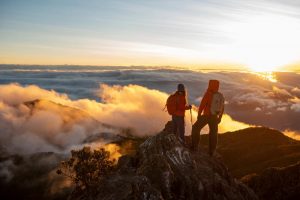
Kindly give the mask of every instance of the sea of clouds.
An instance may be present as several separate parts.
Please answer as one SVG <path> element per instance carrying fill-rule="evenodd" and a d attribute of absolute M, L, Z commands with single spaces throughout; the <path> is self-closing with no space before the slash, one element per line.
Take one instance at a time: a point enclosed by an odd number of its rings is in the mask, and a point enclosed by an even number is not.
<path fill-rule="evenodd" d="M 163 110 L 168 95 L 174 92 L 178 83 L 184 83 L 188 91 L 189 103 L 195 105 L 192 113 L 193 121 L 197 120 L 197 107 L 206 89 L 209 79 L 220 79 L 221 85 L 220 89 L 226 99 L 225 115 L 219 127 L 219 133 L 233 131 L 251 126 L 265 126 L 277 129 L 296 139 L 300 139 L 300 74 L 289 72 L 274 73 L 271 80 L 268 73 L 264 75 L 250 72 L 193 70 L 174 68 L 114 67 L 45 66 L 9 66 L 1 65 L 0 70 L 0 143 L 0 177 L 7 181 L 16 181 L 25 171 L 32 172 L 35 166 L 44 166 L 45 172 L 42 178 L 56 190 L 58 185 L 66 186 L 65 181 L 54 175 L 53 170 L 64 156 L 72 149 L 78 149 L 85 145 L 96 147 L 102 146 L 118 135 L 130 134 L 134 136 L 142 137 L 157 134 L 171 117 Z M 186 112 L 186 135 L 190 134 L 191 130 L 190 113 Z M 16 165 L 14 155 L 22 155 L 23 164 Z M 50 154 L 45 155 L 41 152 L 54 152 L 54 155 Z M 33 183 L 40 185 L 38 177 Z M 46 167 L 52 166 L 47 172 Z M 207 133 L 207 128 L 202 132 Z M 275 78 L 278 82 L 273 82 Z M 35 159 L 34 164 L 31 159 Z M 49 194 L 48 190 L 44 192 Z"/>
<path fill-rule="evenodd" d="M 131 85 L 121 86 L 117 85 L 111 86 L 102 83 L 95 92 L 101 100 L 101 102 L 89 99 L 82 99 L 72 100 L 67 95 L 43 89 L 35 85 L 22 86 L 15 83 L 0 85 L 0 127 L 2 131 L 0 137 L 1 141 L 0 144 L 7 152 L 17 154 L 30 154 L 38 152 L 65 152 L 83 145 L 102 145 L 106 142 L 104 138 L 98 140 L 102 133 L 114 135 L 121 135 L 125 133 L 124 130 L 128 130 L 130 134 L 134 136 L 143 137 L 156 134 L 163 128 L 165 123 L 170 120 L 170 116 L 163 110 L 168 95 L 163 92 L 137 85 Z M 225 115 L 220 126 L 220 132 L 225 132 L 247 127 L 249 125 L 232 120 L 229 115 Z M 186 125 L 187 135 L 190 134 L 191 129 L 190 114 L 187 113 Z M 196 110 L 193 110 L 194 121 L 197 114 Z"/>
<path fill-rule="evenodd" d="M 3 118 L 3 109 L 6 113 L 16 113 L 16 108 L 7 111 L 7 106 L 14 106 L 19 105 L 23 102 L 38 99 L 47 99 L 60 104 L 74 107 L 85 111 L 101 122 L 123 128 L 131 128 L 136 135 L 150 135 L 158 132 L 170 117 L 162 111 L 168 94 L 174 92 L 178 83 L 184 83 L 189 92 L 189 102 L 194 105 L 198 105 L 210 79 L 218 79 L 221 83 L 221 89 L 226 99 L 226 111 L 228 121 L 241 122 L 241 125 L 223 122 L 220 132 L 234 130 L 245 127 L 247 124 L 252 125 L 266 126 L 280 130 L 296 138 L 300 129 L 299 119 L 300 115 L 300 74 L 289 72 L 280 72 L 273 74 L 277 82 L 272 82 L 265 77 L 254 73 L 231 71 L 200 71 L 175 68 L 139 67 L 95 67 L 89 66 L 85 67 L 71 66 L 0 66 L 0 82 L 1 86 L 0 95 L 1 114 Z M 91 133 L 84 133 L 74 144 L 80 141 Z M 190 131 L 189 115 L 187 116 L 187 135 Z M 56 127 L 52 132 L 62 132 Z M 74 132 L 81 132 L 79 128 L 74 128 Z M 9 125 L 10 118 L 4 122 Z M 194 120 L 197 114 L 193 112 Z M 46 115 L 44 119 L 50 119 Z M 66 135 L 63 130 L 62 135 Z"/>
<path fill-rule="evenodd" d="M 0 66 L 0 84 L 3 85 L 14 83 L 18 83 L 21 87 L 25 87 L 29 85 L 35 85 L 41 89 L 49 91 L 54 91 L 58 94 L 72 101 L 86 100 L 95 101 L 98 103 L 105 103 L 105 99 L 101 96 L 109 96 L 109 94 L 103 94 L 115 91 L 122 91 L 120 86 L 125 86 L 134 85 L 136 92 L 124 98 L 133 102 L 138 101 L 144 101 L 144 99 L 139 99 L 140 86 L 147 90 L 151 91 L 155 90 L 163 94 L 160 101 L 163 107 L 165 102 L 164 98 L 175 90 L 178 83 L 184 83 L 188 89 L 189 95 L 189 100 L 191 104 L 198 105 L 201 98 L 207 87 L 207 83 L 209 79 L 217 79 L 221 81 L 221 89 L 226 99 L 226 113 L 231 116 L 234 120 L 248 124 L 266 126 L 284 131 L 289 130 L 287 131 L 300 132 L 300 124 L 298 123 L 300 114 L 300 74 L 291 72 L 279 72 L 273 74 L 277 82 L 271 82 L 267 78 L 255 73 L 231 71 L 206 71 L 181 69 L 177 68 L 137 67 L 95 67 L 89 66 L 85 67 L 71 66 L 17 66 Z M 107 90 L 99 96 L 102 84 L 107 85 L 112 90 Z M 114 100 L 114 104 L 118 100 L 123 101 L 121 98 Z M 160 98 L 155 93 L 154 99 Z M 153 121 L 154 116 L 150 117 Z M 154 106 L 149 106 L 153 109 Z"/>

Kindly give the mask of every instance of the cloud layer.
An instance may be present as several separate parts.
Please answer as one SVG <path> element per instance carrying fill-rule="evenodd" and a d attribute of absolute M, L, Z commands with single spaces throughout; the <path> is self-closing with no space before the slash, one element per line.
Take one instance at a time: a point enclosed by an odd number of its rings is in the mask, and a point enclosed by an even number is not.
<path fill-rule="evenodd" d="M 189 102 L 197 106 L 205 91 L 209 79 L 217 79 L 221 81 L 221 90 L 226 99 L 226 113 L 230 116 L 225 116 L 220 128 L 220 132 L 236 130 L 249 124 L 253 125 L 266 126 L 291 133 L 296 137 L 300 131 L 299 119 L 300 115 L 300 88 L 300 75 L 296 73 L 257 74 L 253 73 L 229 71 L 202 71 L 170 68 L 114 67 L 43 66 L 5 66 L 0 68 L 0 101 L 1 119 L 0 123 L 1 129 L 5 130 L 1 135 L 4 145 L 14 152 L 62 151 L 86 142 L 92 142 L 101 133 L 120 134 L 119 127 L 136 135 L 150 135 L 160 131 L 166 121 L 171 118 L 166 113 L 162 112 L 168 94 L 174 92 L 178 83 L 184 83 L 188 90 Z M 36 109 L 32 113 L 32 106 L 21 103 L 38 99 L 44 100 L 35 105 Z M 187 113 L 186 122 L 186 134 L 190 133 L 191 126 L 189 113 Z M 95 120 L 118 127 L 115 130 L 109 129 L 100 123 L 95 123 Z M 65 105 L 78 110 L 61 109 L 57 104 Z M 268 81 L 271 75 L 277 82 Z M 197 112 L 193 111 L 193 118 L 195 122 Z M 35 146 L 31 143 L 40 144 Z M 10 82 L 17 82 L 15 85 Z"/>
<path fill-rule="evenodd" d="M 103 101 L 99 102 L 94 100 L 86 99 L 70 100 L 66 94 L 61 94 L 54 91 L 45 90 L 33 85 L 23 86 L 16 84 L 0 85 L 0 126 L 2 131 L 1 136 L 1 145 L 10 152 L 15 153 L 32 153 L 48 151 L 60 152 L 68 150 L 77 146 L 81 146 L 87 143 L 95 142 L 92 138 L 97 138 L 96 142 L 102 144 L 106 141 L 99 141 L 99 134 L 104 133 L 113 134 L 122 134 L 122 130 L 128 130 L 130 134 L 142 137 L 158 133 L 164 126 L 164 125 L 171 117 L 163 110 L 168 94 L 159 91 L 136 85 L 118 86 L 110 86 L 102 84 L 96 92 L 99 97 Z M 248 127 L 248 125 L 233 120 L 226 114 L 220 127 L 220 132 L 230 131 Z M 189 135 L 191 130 L 190 115 L 187 113 L 186 125 L 187 135 Z M 198 112 L 193 111 L 194 122 Z M 113 125 L 110 128 L 104 125 L 106 124 Z"/>

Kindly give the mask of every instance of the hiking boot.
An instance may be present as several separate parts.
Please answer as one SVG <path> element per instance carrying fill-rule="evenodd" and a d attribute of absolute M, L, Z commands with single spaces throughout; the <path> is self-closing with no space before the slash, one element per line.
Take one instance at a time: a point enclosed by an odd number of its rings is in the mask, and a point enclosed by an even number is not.
<path fill-rule="evenodd" d="M 191 151 L 197 152 L 198 151 L 198 147 L 196 146 L 191 146 Z"/>

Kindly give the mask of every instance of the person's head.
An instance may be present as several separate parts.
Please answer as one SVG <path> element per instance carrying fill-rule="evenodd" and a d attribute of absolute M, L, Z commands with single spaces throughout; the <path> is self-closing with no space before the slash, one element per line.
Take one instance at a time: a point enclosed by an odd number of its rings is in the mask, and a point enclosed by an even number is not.
<path fill-rule="evenodd" d="M 220 84 L 218 80 L 209 80 L 208 91 L 214 92 L 218 92 L 219 88 L 219 84 Z"/>
<path fill-rule="evenodd" d="M 181 93 L 185 94 L 185 86 L 184 85 L 180 83 L 179 85 L 178 83 L 177 90 L 180 94 Z"/>

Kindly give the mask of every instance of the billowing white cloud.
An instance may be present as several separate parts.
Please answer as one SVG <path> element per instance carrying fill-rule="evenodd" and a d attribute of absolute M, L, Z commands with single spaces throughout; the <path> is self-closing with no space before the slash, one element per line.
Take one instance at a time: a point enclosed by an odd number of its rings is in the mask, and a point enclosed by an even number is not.
<path fill-rule="evenodd" d="M 291 104 L 292 103 L 290 107 L 290 109 L 296 112 L 300 112 L 300 99 L 296 97 L 292 98 L 294 99 L 290 99 Z"/>
<path fill-rule="evenodd" d="M 277 111 L 286 111 L 287 109 L 287 107 L 279 107 L 278 106 Z"/>
<path fill-rule="evenodd" d="M 289 97 L 293 96 L 289 93 L 291 92 L 289 92 L 285 89 L 274 86 L 273 87 L 273 91 L 275 95 L 277 95 L 275 94 Z"/>
<path fill-rule="evenodd" d="M 256 106 L 262 108 L 266 108 L 270 109 L 276 107 L 277 105 L 277 101 L 274 99 L 269 97 L 270 94 L 265 92 L 261 90 L 252 90 L 254 91 L 249 91 L 239 95 L 232 97 L 232 102 L 236 102 L 237 104 L 244 105 L 251 105 Z"/>
<path fill-rule="evenodd" d="M 2 131 L 1 136 L 1 145 L 5 147 L 9 152 L 20 153 L 30 153 L 46 151 L 52 151 L 57 152 L 70 150 L 70 149 L 87 142 L 89 143 L 94 141 L 88 141 L 89 138 L 94 137 L 101 132 L 108 132 L 111 134 L 122 134 L 119 130 L 129 130 L 131 135 L 142 136 L 152 135 L 158 133 L 171 118 L 163 109 L 168 95 L 157 90 L 152 90 L 138 85 L 116 86 L 100 85 L 99 89 L 96 93 L 101 98 L 102 102 L 86 99 L 73 100 L 69 99 L 67 95 L 43 89 L 36 86 L 21 86 L 17 84 L 9 84 L 0 86 L 0 126 Z M 247 127 L 249 125 L 235 121 L 227 115 L 225 115 L 220 126 L 220 132 L 231 131 Z M 190 116 L 187 111 L 186 120 L 186 135 L 190 135 L 191 129 Z M 107 128 L 102 123 L 111 125 L 120 129 Z M 197 116 L 197 112 L 193 111 L 194 123 Z M 44 100 L 32 101 L 39 98 Z M 104 142 L 98 141 L 98 145 Z M 208 131 L 204 128 L 203 133 Z M 16 95 L 20 99 L 15 99 Z"/>
<path fill-rule="evenodd" d="M 291 92 L 297 95 L 300 95 L 300 88 L 296 87 L 292 89 Z"/>
<path fill-rule="evenodd" d="M 292 110 L 296 112 L 300 112 L 300 103 L 294 103 L 296 104 L 292 104 L 290 108 Z"/>
<path fill-rule="evenodd" d="M 58 93 L 53 90 L 45 90 L 35 85 L 30 85 L 22 87 L 17 83 L 12 83 L 8 85 L 0 85 L 0 101 L 8 105 L 18 105 L 21 103 L 38 99 L 45 99 L 59 103 L 64 103 L 68 101 L 68 97 L 66 94 L 62 94 Z"/>
<path fill-rule="evenodd" d="M 293 131 L 288 129 L 282 132 L 287 136 L 292 138 L 296 140 L 299 140 L 300 142 L 300 133 L 296 131 Z"/>
<path fill-rule="evenodd" d="M 261 111 L 263 110 L 259 107 L 257 107 L 256 106 L 255 111 Z"/>

